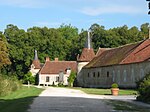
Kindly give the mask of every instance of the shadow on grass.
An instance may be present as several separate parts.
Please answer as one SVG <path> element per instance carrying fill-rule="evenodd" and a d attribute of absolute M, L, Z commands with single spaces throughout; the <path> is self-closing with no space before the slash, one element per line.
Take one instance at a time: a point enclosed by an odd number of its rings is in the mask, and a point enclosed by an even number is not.
<path fill-rule="evenodd" d="M 106 102 L 110 105 L 114 106 L 114 110 L 124 112 L 124 111 L 127 112 L 150 112 L 150 108 L 149 107 L 141 106 L 134 104 L 133 104 L 129 102 L 116 100 L 107 100 Z"/>
<path fill-rule="evenodd" d="M 33 101 L 34 98 L 38 96 L 31 96 L 33 97 L 28 97 L 16 99 L 10 99 L 6 100 L 4 99 L 0 99 L 0 112 L 27 112 L 27 108 L 28 109 L 30 105 Z"/>

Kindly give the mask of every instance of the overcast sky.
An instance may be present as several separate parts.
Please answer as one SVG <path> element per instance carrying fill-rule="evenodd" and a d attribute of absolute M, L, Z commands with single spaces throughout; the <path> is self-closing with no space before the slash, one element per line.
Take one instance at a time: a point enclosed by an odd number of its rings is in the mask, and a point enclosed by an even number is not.
<path fill-rule="evenodd" d="M 142 23 L 150 22 L 150 15 L 146 14 L 148 13 L 148 2 L 145 1 L 147 0 L 0 0 L 0 31 L 3 31 L 6 27 L 6 25 L 11 24 L 17 25 L 18 27 L 26 30 L 26 29 L 30 27 L 37 26 L 41 27 L 46 26 L 50 28 L 53 27 L 59 27 L 62 23 L 66 24 L 70 24 L 80 29 L 88 29 L 93 23 L 97 23 L 104 26 L 108 29 L 109 28 L 117 27 L 125 25 L 131 26 L 135 26 L 139 27 Z"/>

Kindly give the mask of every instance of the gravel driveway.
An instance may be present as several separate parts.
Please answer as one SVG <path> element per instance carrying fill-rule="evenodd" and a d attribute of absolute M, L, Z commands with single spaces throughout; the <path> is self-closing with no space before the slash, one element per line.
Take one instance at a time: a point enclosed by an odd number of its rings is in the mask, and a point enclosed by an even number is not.
<path fill-rule="evenodd" d="M 27 111 L 32 112 L 110 112 L 114 111 L 112 107 L 111 106 L 106 104 L 106 102 L 102 99 L 107 99 L 106 96 L 102 96 L 90 95 L 84 93 L 79 90 L 70 89 L 64 88 L 58 88 L 48 87 L 38 96 L 40 97 L 35 98 L 35 99 L 31 105 L 29 110 Z"/>

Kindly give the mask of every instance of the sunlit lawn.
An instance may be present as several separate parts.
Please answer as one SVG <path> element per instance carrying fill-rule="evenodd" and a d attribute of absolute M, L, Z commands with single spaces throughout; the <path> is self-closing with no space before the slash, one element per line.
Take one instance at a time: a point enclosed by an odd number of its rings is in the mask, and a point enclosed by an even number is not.
<path fill-rule="evenodd" d="M 111 90 L 109 89 L 102 89 L 88 88 L 73 88 L 76 89 L 80 90 L 88 94 L 102 95 L 111 95 Z M 119 91 L 119 95 L 135 95 L 138 93 L 136 92 L 138 91 L 134 90 L 120 89 Z"/>
<path fill-rule="evenodd" d="M 44 90 L 33 87 L 27 88 L 29 87 L 22 87 L 21 89 L 14 92 L 9 95 L 8 95 L 4 97 L 0 97 L 0 112 L 26 112 L 29 107 L 29 106 L 32 102 L 34 98 L 38 96 L 38 95 Z"/>

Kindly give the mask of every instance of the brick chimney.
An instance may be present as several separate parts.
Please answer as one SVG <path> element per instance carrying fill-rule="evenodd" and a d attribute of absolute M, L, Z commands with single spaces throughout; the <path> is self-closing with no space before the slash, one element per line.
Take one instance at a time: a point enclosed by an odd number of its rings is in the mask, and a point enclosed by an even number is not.
<path fill-rule="evenodd" d="M 58 61 L 60 59 L 56 58 L 55 57 L 55 61 Z"/>
<path fill-rule="evenodd" d="M 46 57 L 46 61 L 50 61 L 50 58 L 48 57 Z"/>

